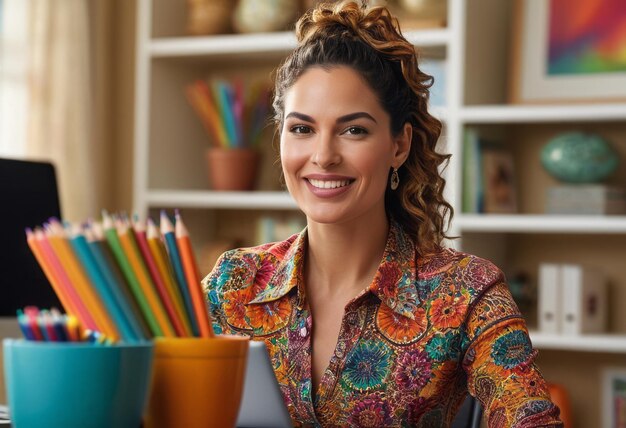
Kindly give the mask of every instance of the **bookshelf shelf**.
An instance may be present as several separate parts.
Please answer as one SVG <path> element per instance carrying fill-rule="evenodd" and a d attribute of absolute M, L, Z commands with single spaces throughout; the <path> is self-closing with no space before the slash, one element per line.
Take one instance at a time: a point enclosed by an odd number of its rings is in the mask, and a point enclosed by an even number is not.
<path fill-rule="evenodd" d="M 533 346 L 540 349 L 562 350 L 588 352 L 617 353 L 626 353 L 626 335 L 609 334 L 599 335 L 572 335 L 572 336 L 553 334 L 548 334 L 531 331 L 530 335 Z"/>
<path fill-rule="evenodd" d="M 275 191 L 224 192 L 208 191 L 184 191 L 152 190 L 147 193 L 147 201 L 150 206 L 157 206 L 167 208 L 198 208 L 241 209 L 277 209 L 281 210 L 297 209 L 295 202 L 287 192 Z"/>
<path fill-rule="evenodd" d="M 505 105 L 471 106 L 461 108 L 459 114 L 460 120 L 466 124 L 525 123 L 566 122 L 622 121 L 626 119 L 626 103 L 616 103 L 612 104 L 590 104 L 568 105 L 551 105 L 547 106 L 539 105 L 525 106 Z"/>
<path fill-rule="evenodd" d="M 455 225 L 461 232 L 505 232 L 528 233 L 588 233 L 592 234 L 615 233 L 626 233 L 626 216 L 599 216 L 570 215 L 566 216 L 558 215 L 507 215 L 485 214 L 459 214 L 455 219 Z"/>
<path fill-rule="evenodd" d="M 149 55 L 155 58 L 174 57 L 186 57 L 216 55 L 228 55 L 235 56 L 247 54 L 270 53 L 285 53 L 296 47 L 295 33 L 291 32 L 276 32 L 274 33 L 240 34 L 234 34 L 210 36 L 156 38 L 149 41 L 147 48 Z M 411 30 L 404 33 L 405 37 L 415 45 L 422 47 L 446 47 L 450 36 L 447 29 L 428 29 L 426 30 Z"/>

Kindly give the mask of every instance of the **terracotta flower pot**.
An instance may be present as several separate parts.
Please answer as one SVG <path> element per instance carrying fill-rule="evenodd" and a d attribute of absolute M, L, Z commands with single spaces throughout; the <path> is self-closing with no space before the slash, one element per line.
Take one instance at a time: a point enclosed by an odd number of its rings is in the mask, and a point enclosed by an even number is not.
<path fill-rule="evenodd" d="M 257 151 L 250 149 L 234 149 L 212 148 L 207 150 L 206 155 L 209 179 L 213 190 L 224 191 L 239 191 L 254 190 L 260 157 Z"/>

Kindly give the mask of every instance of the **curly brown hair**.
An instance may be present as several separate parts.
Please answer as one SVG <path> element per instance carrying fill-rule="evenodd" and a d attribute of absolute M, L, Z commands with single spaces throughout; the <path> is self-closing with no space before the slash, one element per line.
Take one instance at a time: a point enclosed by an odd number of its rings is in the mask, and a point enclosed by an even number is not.
<path fill-rule="evenodd" d="M 435 148 L 442 129 L 442 123 L 428 112 L 429 89 L 433 82 L 433 78 L 419 70 L 416 49 L 402 35 L 398 21 L 385 7 L 366 8 L 353 1 L 344 1 L 337 3 L 323 3 L 305 13 L 296 24 L 297 46 L 276 71 L 275 90 L 273 104 L 275 113 L 274 120 L 280 131 L 284 117 L 284 97 L 286 92 L 305 71 L 312 67 L 332 68 L 338 66 L 348 66 L 360 73 L 378 97 L 382 106 L 391 118 L 391 135 L 398 135 L 406 123 L 412 124 L 413 134 L 409 156 L 398 172 L 401 184 L 396 191 L 387 188 L 385 198 L 386 211 L 414 238 L 419 254 L 424 254 L 439 251 L 453 215 L 453 207 L 442 197 L 446 181 L 439 172 L 448 164 L 450 155 L 438 153 Z"/>

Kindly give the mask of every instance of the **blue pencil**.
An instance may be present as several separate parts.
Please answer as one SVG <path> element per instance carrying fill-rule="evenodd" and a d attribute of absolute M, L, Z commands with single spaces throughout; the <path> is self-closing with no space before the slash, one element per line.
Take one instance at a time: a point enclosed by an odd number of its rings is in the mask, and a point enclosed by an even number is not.
<path fill-rule="evenodd" d="M 183 297 L 183 302 L 190 321 L 192 332 L 195 337 L 199 337 L 200 333 L 188 286 L 186 281 L 181 259 L 176 242 L 175 233 L 172 223 L 167 215 L 165 211 L 161 211 L 160 223 L 161 229 L 161 233 L 164 238 L 169 257 L 173 267 L 179 288 Z"/>
<path fill-rule="evenodd" d="M 24 315 L 21 309 L 17 309 L 17 317 L 19 326 L 22 333 L 27 340 L 35 340 L 34 334 L 32 332 L 27 320 L 26 315 Z"/>
<path fill-rule="evenodd" d="M 123 339 L 130 342 L 139 340 L 139 338 L 132 329 L 125 313 L 120 307 L 112 289 L 112 285 L 108 284 L 106 279 L 103 273 L 100 269 L 88 245 L 85 237 L 81 232 L 80 228 L 76 225 L 72 227 L 70 242 L 94 286 L 104 305 L 116 326 L 119 330 Z"/>

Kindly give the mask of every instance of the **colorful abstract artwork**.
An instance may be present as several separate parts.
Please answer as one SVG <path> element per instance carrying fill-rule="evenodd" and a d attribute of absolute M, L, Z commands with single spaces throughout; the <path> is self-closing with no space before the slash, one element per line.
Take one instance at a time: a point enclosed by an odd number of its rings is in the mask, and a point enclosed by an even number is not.
<path fill-rule="evenodd" d="M 626 71 L 626 0 L 550 0 L 549 21 L 548 58 L 546 62 L 548 75 L 571 75 L 597 73 L 613 73 Z"/>

